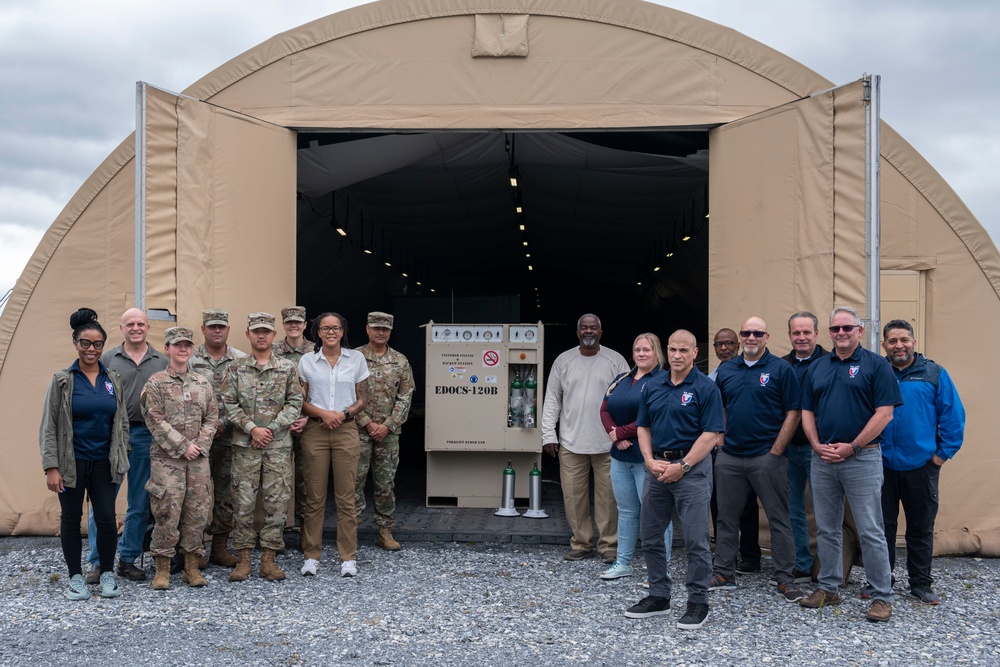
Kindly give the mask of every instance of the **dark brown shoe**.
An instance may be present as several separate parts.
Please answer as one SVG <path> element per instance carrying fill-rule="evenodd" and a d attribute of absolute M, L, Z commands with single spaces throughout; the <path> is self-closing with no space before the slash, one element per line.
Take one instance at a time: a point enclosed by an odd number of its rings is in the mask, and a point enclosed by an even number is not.
<path fill-rule="evenodd" d="M 120 560 L 117 567 L 117 575 L 132 581 L 142 581 L 146 580 L 146 575 L 145 571 L 135 566 L 134 562 Z"/>
<path fill-rule="evenodd" d="M 593 558 L 595 555 L 593 550 L 574 549 L 564 554 L 564 560 L 573 561 L 580 561 L 589 558 Z"/>
<path fill-rule="evenodd" d="M 807 597 L 798 601 L 801 606 L 808 608 L 821 608 L 825 606 L 835 605 L 839 605 L 841 600 L 839 593 L 835 592 L 828 592 L 818 588 L 814 592 Z"/>
<path fill-rule="evenodd" d="M 886 600 L 877 599 L 872 602 L 866 615 L 866 619 L 871 622 L 889 622 L 892 611 L 891 603 Z"/>
<path fill-rule="evenodd" d="M 605 564 L 613 564 L 617 559 L 617 551 L 613 549 L 601 553 L 602 561 Z"/>

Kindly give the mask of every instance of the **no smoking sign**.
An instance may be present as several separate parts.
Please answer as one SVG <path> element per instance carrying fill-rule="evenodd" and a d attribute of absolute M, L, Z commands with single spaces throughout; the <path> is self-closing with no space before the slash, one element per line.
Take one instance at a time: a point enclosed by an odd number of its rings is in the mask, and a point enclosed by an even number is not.
<path fill-rule="evenodd" d="M 487 368 L 494 368 L 498 366 L 500 359 L 499 351 L 494 350 L 485 350 L 482 357 L 483 366 Z"/>

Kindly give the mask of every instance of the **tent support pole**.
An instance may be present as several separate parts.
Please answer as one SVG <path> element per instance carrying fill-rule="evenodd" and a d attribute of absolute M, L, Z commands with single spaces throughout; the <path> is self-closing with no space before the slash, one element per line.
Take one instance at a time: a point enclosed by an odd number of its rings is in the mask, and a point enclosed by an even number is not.
<path fill-rule="evenodd" d="M 879 354 L 881 321 L 880 308 L 881 293 L 880 287 L 880 75 L 865 75 L 865 101 L 866 105 L 865 128 L 866 155 L 865 168 L 865 236 L 867 271 L 867 307 L 866 318 L 868 325 L 867 348 Z"/>

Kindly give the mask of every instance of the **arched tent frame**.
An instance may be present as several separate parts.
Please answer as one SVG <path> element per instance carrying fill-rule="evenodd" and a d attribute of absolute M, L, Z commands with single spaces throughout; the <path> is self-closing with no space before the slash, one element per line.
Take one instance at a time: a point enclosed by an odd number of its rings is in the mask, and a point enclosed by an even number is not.
<path fill-rule="evenodd" d="M 385 0 L 332 15 L 279 34 L 218 68 L 185 90 L 187 96 L 289 128 L 449 129 L 476 128 L 536 129 L 720 125 L 831 87 L 831 83 L 800 64 L 737 32 L 677 11 L 636 1 L 540 0 L 521 2 L 438 0 Z M 57 524 L 58 504 L 40 482 L 35 442 L 42 393 L 50 373 L 62 364 L 69 333 L 52 324 L 80 305 L 96 307 L 107 321 L 133 303 L 134 140 L 131 135 L 95 170 L 49 228 L 26 267 L 0 320 L 0 398 L 11 429 L 2 456 L 5 482 L 0 489 L 0 534 L 52 532 Z M 926 290 L 923 350 L 949 368 L 965 398 L 970 415 L 966 446 L 942 478 L 942 509 L 937 526 L 944 530 L 994 531 L 1000 524 L 1000 508 L 992 497 L 988 473 L 996 459 L 985 424 L 990 391 L 974 371 L 981 365 L 974 352 L 953 345 L 973 320 L 977 329 L 990 330 L 1000 323 L 1000 254 L 974 216 L 928 163 L 884 122 L 881 127 L 882 268 L 918 273 Z M 470 57 L 476 16 L 528 15 L 529 55 L 520 59 Z M 428 51 L 425 95 L 387 83 L 414 73 L 412 54 L 422 48 Z M 326 99 L 323 87 L 304 87 L 302 76 L 325 72 L 340 82 L 338 90 L 362 99 Z M 745 313 L 719 309 L 713 301 L 711 324 L 731 323 Z M 589 72 L 592 89 L 571 87 L 567 73 Z M 768 314 L 779 347 L 782 313 Z M 560 43 L 566 30 L 588 39 L 582 44 Z M 532 57 L 562 49 L 564 62 Z M 405 50 L 390 66 L 374 57 L 381 51 L 387 57 Z M 511 81 L 508 74 L 515 65 L 531 76 Z M 489 86 L 468 75 L 471 70 L 488 75 Z M 659 58 L 660 71 L 649 66 L 651 58 Z M 644 62 L 641 49 L 656 47 Z M 664 76 L 672 67 L 686 76 Z M 435 79 L 448 80 L 447 91 Z M 295 295 L 275 294 L 274 301 Z M 549 98 L 538 97 L 546 85 Z"/>

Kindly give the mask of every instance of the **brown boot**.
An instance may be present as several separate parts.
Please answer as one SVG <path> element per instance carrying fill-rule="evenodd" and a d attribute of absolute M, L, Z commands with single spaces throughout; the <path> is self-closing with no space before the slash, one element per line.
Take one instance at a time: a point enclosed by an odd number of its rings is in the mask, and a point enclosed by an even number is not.
<path fill-rule="evenodd" d="M 197 565 L 199 570 L 205 570 L 208 565 L 207 559 L 205 554 L 203 554 L 198 556 Z"/>
<path fill-rule="evenodd" d="M 229 538 L 229 533 L 218 533 L 213 536 L 209 562 L 228 568 L 232 568 L 237 565 L 238 559 L 228 551 L 227 546 Z"/>
<path fill-rule="evenodd" d="M 155 562 L 156 570 L 152 585 L 152 590 L 165 590 L 169 589 L 170 564 L 171 558 L 164 556 L 155 556 Z"/>
<path fill-rule="evenodd" d="M 197 554 L 184 552 L 184 569 L 182 575 L 182 581 L 189 584 L 192 587 L 199 587 L 206 586 L 208 582 L 201 573 L 198 567 L 198 562 L 199 558 Z"/>
<path fill-rule="evenodd" d="M 244 581 L 249 578 L 252 572 L 250 557 L 250 549 L 246 548 L 238 550 L 237 555 L 238 560 L 234 570 L 229 577 L 229 581 L 233 582 L 238 581 Z"/>
<path fill-rule="evenodd" d="M 276 564 L 275 560 L 276 550 L 265 548 L 259 568 L 258 575 L 270 581 L 277 581 L 284 580 L 286 576 L 285 572 Z"/>
<path fill-rule="evenodd" d="M 380 527 L 376 545 L 387 551 L 397 551 L 401 549 L 400 543 L 393 538 L 390 527 Z"/>

